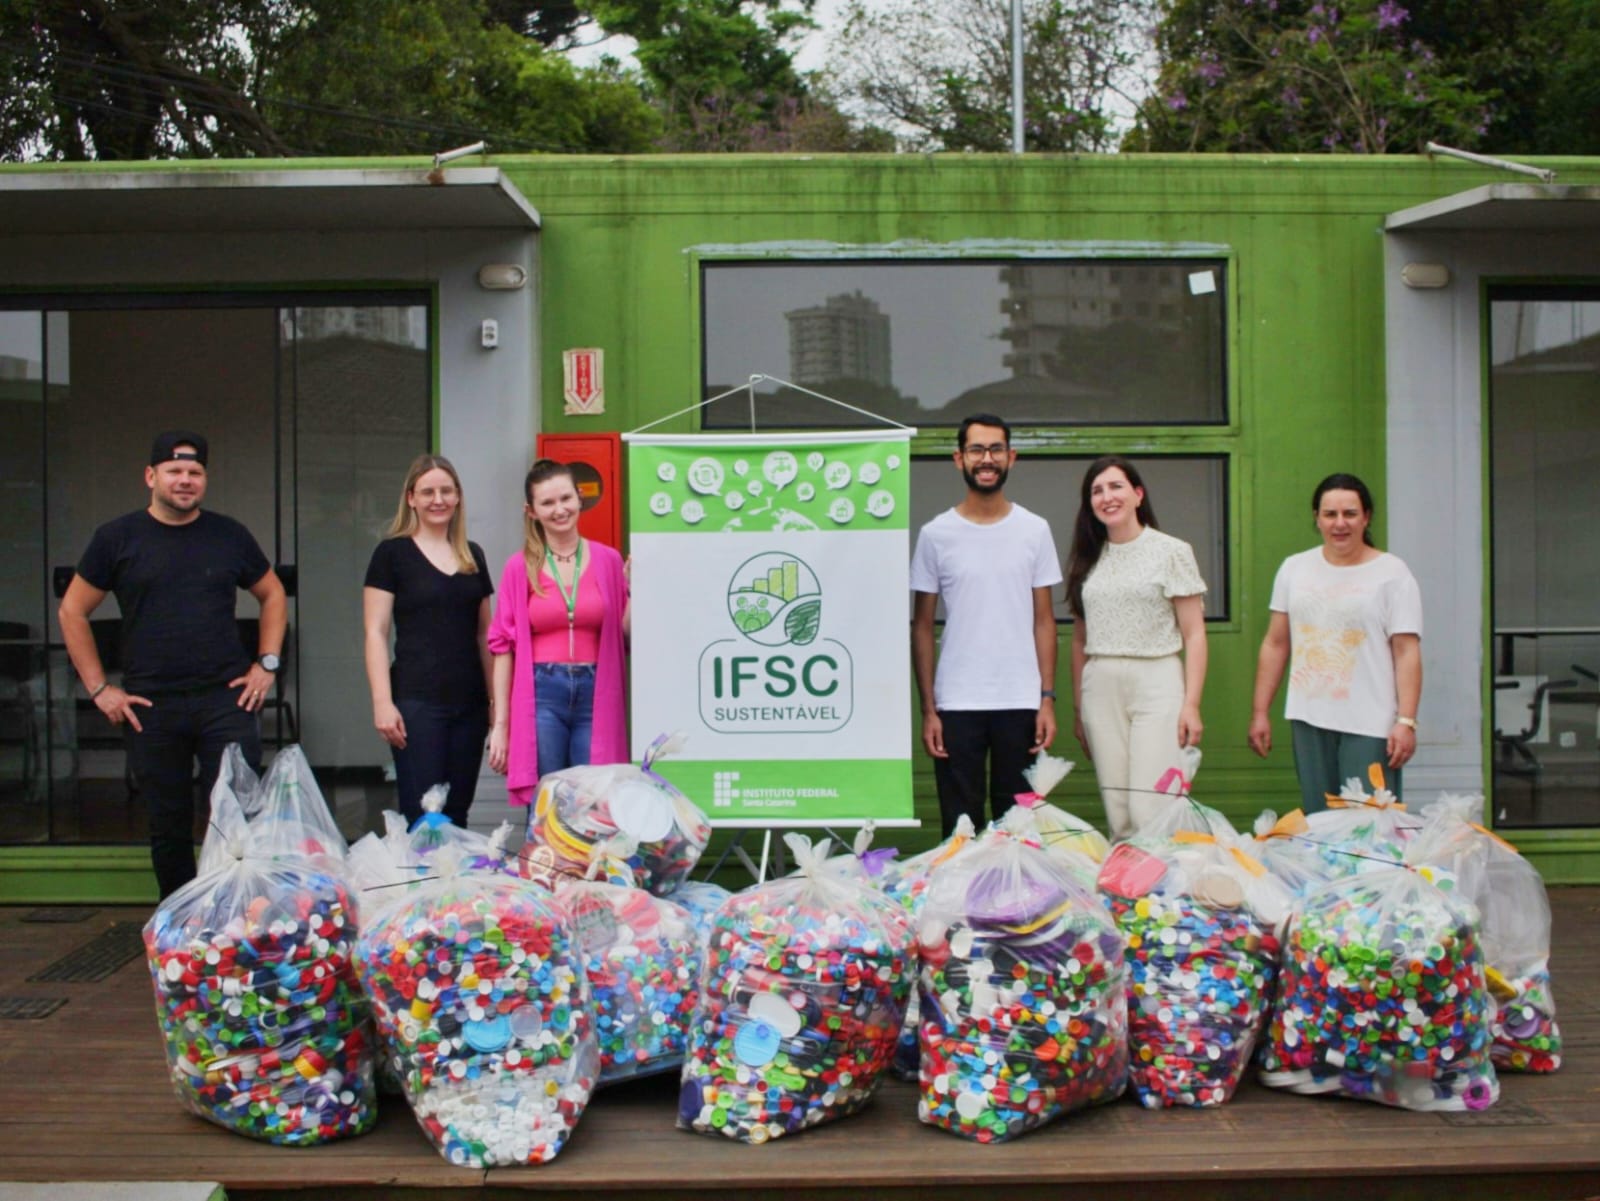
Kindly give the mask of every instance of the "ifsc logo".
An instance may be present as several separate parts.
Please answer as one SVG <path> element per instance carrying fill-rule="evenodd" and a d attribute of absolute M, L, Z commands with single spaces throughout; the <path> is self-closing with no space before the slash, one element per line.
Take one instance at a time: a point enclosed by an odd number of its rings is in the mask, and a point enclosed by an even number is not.
<path fill-rule="evenodd" d="M 823 588 L 817 573 L 803 560 L 785 551 L 764 551 L 744 561 L 729 577 L 726 593 L 727 618 L 738 637 L 718 640 L 701 652 L 699 671 L 700 715 L 709 727 L 723 733 L 817 733 L 835 731 L 847 724 L 852 709 L 853 673 L 849 649 L 838 640 L 822 637 L 824 606 Z"/>

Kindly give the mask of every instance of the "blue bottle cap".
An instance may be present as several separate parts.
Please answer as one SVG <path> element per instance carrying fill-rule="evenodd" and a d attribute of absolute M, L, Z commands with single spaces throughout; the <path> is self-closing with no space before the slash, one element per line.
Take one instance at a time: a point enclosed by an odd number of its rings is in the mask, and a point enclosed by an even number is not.
<path fill-rule="evenodd" d="M 475 1050 L 486 1053 L 502 1050 L 511 1040 L 512 1032 L 510 1020 L 504 1014 L 490 1019 L 466 1022 L 463 1029 L 463 1036 L 468 1044 Z"/>
<path fill-rule="evenodd" d="M 734 1052 L 741 1063 L 751 1067 L 760 1067 L 771 1061 L 779 1051 L 780 1039 L 778 1031 L 765 1021 L 753 1020 L 747 1022 L 735 1037 Z"/>

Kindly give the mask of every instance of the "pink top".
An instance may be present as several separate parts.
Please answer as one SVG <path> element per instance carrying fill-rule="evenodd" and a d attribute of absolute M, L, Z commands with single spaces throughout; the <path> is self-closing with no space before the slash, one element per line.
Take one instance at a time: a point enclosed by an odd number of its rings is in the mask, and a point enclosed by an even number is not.
<path fill-rule="evenodd" d="M 587 569 L 580 577 L 574 615 L 572 646 L 569 652 L 567 605 L 557 584 L 547 570 L 541 572 L 542 595 L 529 592 L 529 615 L 532 628 L 532 654 L 535 662 L 597 663 L 601 633 L 606 615 L 605 599 Z"/>
<path fill-rule="evenodd" d="M 520 550 L 506 561 L 497 591 L 495 612 L 487 636 L 488 649 L 495 654 L 511 654 L 513 663 L 508 719 L 508 752 L 507 781 L 509 801 L 516 805 L 530 805 L 538 783 L 533 647 L 529 611 L 530 593 L 524 556 Z M 588 545 L 593 557 L 583 579 L 585 589 L 595 583 L 605 607 L 596 660 L 596 680 L 590 762 L 596 765 L 629 762 L 624 692 L 625 656 L 621 617 L 627 605 L 627 589 L 621 556 L 613 548 L 590 541 Z"/>

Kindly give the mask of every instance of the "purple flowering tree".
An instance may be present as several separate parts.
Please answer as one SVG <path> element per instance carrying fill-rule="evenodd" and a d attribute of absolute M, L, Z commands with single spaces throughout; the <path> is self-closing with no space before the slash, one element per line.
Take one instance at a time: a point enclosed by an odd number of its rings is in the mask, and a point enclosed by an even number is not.
<path fill-rule="evenodd" d="M 1169 0 L 1157 34 L 1160 68 L 1123 149 L 1174 151 L 1412 153 L 1430 139 L 1466 148 L 1482 145 L 1494 116 L 1495 89 L 1476 85 L 1468 72 L 1443 57 L 1415 26 L 1413 7 L 1427 0 Z"/>

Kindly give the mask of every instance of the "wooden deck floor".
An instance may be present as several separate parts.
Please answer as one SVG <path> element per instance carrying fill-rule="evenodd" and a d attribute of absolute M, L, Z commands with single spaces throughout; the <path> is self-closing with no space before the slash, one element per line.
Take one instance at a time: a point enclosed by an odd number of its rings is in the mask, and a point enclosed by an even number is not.
<path fill-rule="evenodd" d="M 223 1182 L 232 1201 L 295 1193 L 315 1198 L 443 1197 L 476 1187 L 495 1197 L 532 1193 L 597 1201 L 618 1198 L 949 1196 L 971 1201 L 986 1192 L 1018 1197 L 1286 1201 L 1293 1198 L 1560 1198 L 1600 1198 L 1600 888 L 1555 889 L 1554 983 L 1566 1047 L 1565 1066 L 1553 1076 L 1503 1075 L 1501 1104 L 1478 1114 L 1413 1114 L 1366 1103 L 1285 1095 L 1247 1082 L 1232 1103 L 1216 1109 L 1145 1112 L 1130 1100 L 1075 1115 L 1000 1147 L 977 1146 L 917 1123 L 915 1089 L 891 1081 L 862 1115 L 764 1146 L 751 1147 L 675 1130 L 676 1088 L 673 1078 L 642 1081 L 598 1095 L 560 1158 L 540 1168 L 483 1171 L 450 1167 L 428 1145 L 402 1101 L 388 1099 L 376 1129 L 365 1137 L 313 1149 L 279 1149 L 230 1134 L 182 1111 L 168 1086 L 146 968 L 141 957 L 97 984 L 28 983 L 26 978 L 114 922 L 142 920 L 139 910 L 104 908 L 77 924 L 23 923 L 24 909 L 0 909 L 0 997 L 66 997 L 68 1002 L 45 1019 L 0 1021 L 0 1194 L 6 1182 L 125 1180 L 210 1180 Z"/>

